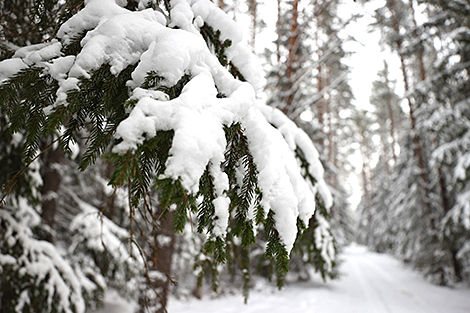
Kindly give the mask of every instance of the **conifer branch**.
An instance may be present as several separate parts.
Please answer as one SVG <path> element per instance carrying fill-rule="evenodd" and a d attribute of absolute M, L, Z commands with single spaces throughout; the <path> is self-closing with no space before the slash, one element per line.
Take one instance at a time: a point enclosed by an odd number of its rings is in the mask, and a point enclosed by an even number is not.
<path fill-rule="evenodd" d="M 2 191 L 3 195 L 1 199 L 0 200 L 0 206 L 4 205 L 7 196 L 11 194 L 11 193 L 15 187 L 20 176 L 24 174 L 24 172 L 28 169 L 30 165 L 40 157 L 56 143 L 60 140 L 60 137 L 53 141 L 44 149 L 39 153 L 25 165 L 22 169 L 17 172 L 11 177 L 9 178 L 7 183 L 5 183 L 2 187 Z"/>
<path fill-rule="evenodd" d="M 210 234 L 214 227 L 214 220 L 215 208 L 213 202 L 216 198 L 214 188 L 213 179 L 210 173 L 209 164 L 201 177 L 199 187 L 199 193 L 204 199 L 201 203 L 198 208 L 198 226 L 197 231 L 201 234 L 205 227 Z"/>

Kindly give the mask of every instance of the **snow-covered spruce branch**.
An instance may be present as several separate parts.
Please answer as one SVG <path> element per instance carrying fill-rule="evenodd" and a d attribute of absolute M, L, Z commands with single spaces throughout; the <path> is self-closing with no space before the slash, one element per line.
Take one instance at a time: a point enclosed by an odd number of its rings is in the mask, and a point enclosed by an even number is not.
<path fill-rule="evenodd" d="M 197 211 L 200 224 L 199 230 L 208 232 L 207 251 L 215 254 L 218 261 L 225 261 L 225 242 L 231 213 L 237 222 L 234 233 L 242 238 L 243 247 L 254 241 L 254 226 L 263 223 L 268 234 L 267 254 L 275 260 L 280 271 L 286 273 L 289 257 L 298 233 L 298 225 L 306 226 L 314 213 L 317 191 L 326 207 L 331 206 L 331 196 L 323 179 L 323 169 L 315 149 L 307 136 L 279 111 L 271 111 L 264 105 L 256 104 L 256 89 L 262 85 L 261 72 L 249 50 L 242 42 L 242 32 L 228 16 L 208 0 L 171 0 L 168 15 L 163 10 L 146 9 L 139 4 L 135 12 L 124 8 L 123 1 L 105 0 L 90 0 L 85 2 L 85 7 L 63 24 L 58 31 L 57 38 L 50 42 L 19 49 L 12 59 L 0 62 L 0 81 L 1 109 L 8 115 L 13 132 L 25 128 L 27 134 L 26 157 L 33 158 L 41 138 L 63 127 L 64 133 L 59 143 L 66 151 L 76 140 L 76 132 L 83 129 L 88 129 L 87 150 L 83 153 L 80 166 L 82 170 L 104 155 L 115 167 L 110 183 L 116 186 L 129 186 L 130 206 L 138 208 L 149 191 L 155 188 L 161 191 L 161 203 L 165 209 L 175 211 L 177 232 L 184 227 L 188 210 Z M 302 169 L 295 157 L 295 149 L 301 149 L 308 166 Z M 234 71 L 246 82 L 233 77 Z M 213 48 L 221 43 L 223 48 Z"/>

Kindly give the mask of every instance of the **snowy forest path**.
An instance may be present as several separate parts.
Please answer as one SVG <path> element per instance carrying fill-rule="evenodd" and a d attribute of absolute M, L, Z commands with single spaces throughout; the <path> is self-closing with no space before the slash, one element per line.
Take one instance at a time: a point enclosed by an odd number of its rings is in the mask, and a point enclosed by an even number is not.
<path fill-rule="evenodd" d="M 187 302 L 174 299 L 170 302 L 169 313 L 191 312 L 196 313 L 209 312 L 226 313 L 278 313 L 282 312 L 299 313 L 425 313 L 443 312 L 448 313 L 470 313 L 470 289 L 454 289 L 433 285 L 422 278 L 419 274 L 408 268 L 399 261 L 389 256 L 368 251 L 365 247 L 353 244 L 347 247 L 341 257 L 343 261 L 340 266 L 341 276 L 338 280 L 330 281 L 326 283 L 312 282 L 298 283 L 287 286 L 282 291 L 264 290 L 251 292 L 247 305 L 243 305 L 243 301 L 240 295 L 222 297 L 215 299 L 191 300 Z"/>
<path fill-rule="evenodd" d="M 171 313 L 290 313 L 441 313 L 470 313 L 470 288 L 451 288 L 432 285 L 415 272 L 397 260 L 387 255 L 370 252 L 365 247 L 353 244 L 347 247 L 341 256 L 342 262 L 340 266 L 341 278 L 322 284 L 319 279 L 314 281 L 291 284 L 279 291 L 258 281 L 255 288 L 250 294 L 247 305 L 243 304 L 242 294 L 223 296 L 213 299 L 206 295 L 202 300 L 192 299 L 187 301 L 171 298 L 168 310 Z M 116 309 L 116 299 L 111 298 L 107 301 L 110 305 L 98 311 L 89 311 L 86 313 L 132 313 L 123 303 L 122 309 Z"/>
<path fill-rule="evenodd" d="M 433 297 L 438 299 L 444 296 L 440 293 L 447 289 L 430 285 L 419 277 L 417 273 L 410 272 L 398 261 L 385 255 L 368 252 L 362 247 L 350 247 L 346 252 L 346 261 L 342 269 L 345 275 L 352 276 L 342 280 L 346 282 L 358 282 L 364 299 L 364 312 L 405 313 L 410 312 L 421 313 L 419 312 L 434 313 L 443 312 L 443 308 L 439 305 L 435 306 L 431 305 Z M 337 288 L 344 288 L 349 286 L 345 283 Z"/>

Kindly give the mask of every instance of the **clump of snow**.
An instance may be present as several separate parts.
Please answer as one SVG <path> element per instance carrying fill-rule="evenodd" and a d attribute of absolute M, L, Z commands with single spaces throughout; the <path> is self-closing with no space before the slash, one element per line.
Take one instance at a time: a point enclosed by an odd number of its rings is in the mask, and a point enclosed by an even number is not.
<path fill-rule="evenodd" d="M 333 204 L 333 199 L 330 191 L 323 177 L 324 175 L 324 169 L 320 161 L 319 154 L 307 134 L 301 129 L 296 126 L 294 122 L 290 120 L 287 116 L 282 113 L 279 109 L 264 105 L 259 105 L 259 108 L 268 121 L 277 128 L 279 132 L 281 132 L 291 151 L 294 152 L 297 148 L 302 151 L 306 160 L 309 165 L 307 171 L 317 182 L 314 186 L 310 186 L 313 190 L 313 194 L 319 193 L 323 201 L 326 208 L 329 209 Z M 311 214 L 308 210 L 306 214 Z"/>
<path fill-rule="evenodd" d="M 316 186 L 320 195 L 324 202 L 326 209 L 330 209 L 332 207 L 333 203 L 333 198 L 330 190 L 325 181 L 324 179 L 320 180 Z"/>
<path fill-rule="evenodd" d="M 239 44 L 233 47 L 229 47 L 227 50 L 231 55 L 231 59 L 234 64 L 242 74 L 247 81 L 251 83 L 256 90 L 260 90 L 265 85 L 265 81 L 262 70 L 258 61 L 258 60 L 250 50 L 249 48 L 241 44 Z"/>
<path fill-rule="evenodd" d="M 27 68 L 27 64 L 23 62 L 24 61 L 18 58 L 13 58 L 11 59 L 4 60 L 0 62 L 0 83 L 1 83 L 8 78 L 12 76 L 21 70 Z"/>
<path fill-rule="evenodd" d="M 61 49 L 62 45 L 58 40 L 53 40 L 50 42 L 29 46 L 24 47 L 17 50 L 12 58 L 20 58 L 28 65 L 33 65 L 44 60 L 48 60 L 54 58 L 59 57 L 61 53 Z"/>
<path fill-rule="evenodd" d="M 296 195 L 291 179 L 295 182 L 303 179 L 300 175 L 300 171 L 297 164 L 281 134 L 274 128 L 265 121 L 260 123 L 264 119 L 261 112 L 253 111 L 254 117 L 250 118 L 242 124 L 246 127 L 245 133 L 249 141 L 251 151 L 259 172 L 258 179 L 258 183 L 263 193 L 262 204 L 266 212 L 273 210 L 277 229 L 287 250 L 290 251 L 294 243 L 297 233 L 296 224 L 299 213 L 298 209 L 299 201 Z M 315 208 L 314 201 L 310 204 Z"/>
<path fill-rule="evenodd" d="M 24 47 L 17 50 L 11 59 L 3 60 L 5 61 L 0 62 L 0 84 L 6 79 L 12 76 L 21 70 L 26 68 L 29 66 L 39 65 L 40 67 L 44 62 L 42 61 L 48 60 L 59 57 L 61 53 L 60 50 L 62 46 L 57 40 L 52 40 L 51 42 L 29 46 Z"/>
<path fill-rule="evenodd" d="M 76 37 L 84 31 L 93 29 L 106 20 L 117 15 L 127 13 L 128 11 L 120 6 L 113 0 L 87 0 L 86 3 L 85 8 L 80 11 L 62 25 L 58 32 L 58 37 L 63 39 L 65 45 L 69 44 L 74 37 Z"/>
<path fill-rule="evenodd" d="M 69 72 L 75 61 L 75 56 L 66 56 L 66 57 L 54 59 L 49 63 L 45 63 L 48 69 L 49 74 L 53 77 L 52 78 L 60 82 L 66 79 L 67 77 L 66 73 Z"/>
<path fill-rule="evenodd" d="M 192 5 L 191 7 L 196 17 L 201 19 L 206 23 L 215 29 L 221 31 L 221 40 L 223 41 L 227 39 L 231 41 L 231 46 L 227 48 L 227 56 L 240 71 L 246 80 L 251 83 L 256 90 L 260 89 L 264 84 L 263 72 L 257 58 L 242 41 L 243 37 L 243 32 L 239 25 L 220 9 L 208 0 L 191 0 Z"/>
<path fill-rule="evenodd" d="M 192 22 L 194 18 L 194 13 L 191 7 L 189 2 L 185 0 L 170 0 L 171 8 L 171 21 L 169 25 L 171 27 L 177 27 L 186 31 L 193 32 L 195 31 Z"/>
<path fill-rule="evenodd" d="M 228 227 L 229 217 L 229 211 L 230 199 L 226 196 L 225 192 L 229 189 L 229 182 L 228 177 L 221 169 L 220 164 L 222 161 L 221 159 L 219 164 L 211 164 L 210 169 L 210 173 L 213 177 L 214 190 L 217 198 L 213 200 L 213 203 L 215 211 L 214 214 L 216 218 L 214 225 L 213 235 L 218 236 L 223 238 L 225 235 Z"/>
<path fill-rule="evenodd" d="M 191 0 L 192 5 L 191 8 L 196 16 L 200 16 L 204 21 L 215 29 L 221 30 L 221 40 L 223 41 L 227 39 L 231 40 L 234 46 L 241 42 L 243 38 L 243 32 L 239 25 L 234 21 L 218 7 L 214 5 L 211 1 L 207 0 Z"/>
<path fill-rule="evenodd" d="M 112 73 L 116 75 L 129 65 L 137 63 L 142 53 L 148 49 L 150 44 L 162 35 L 161 30 L 166 29 L 162 24 L 162 17 L 160 12 L 149 9 L 138 12 L 130 12 L 126 10 L 117 15 L 108 18 L 85 36 L 81 43 L 82 47 L 82 51 L 78 54 L 74 64 L 70 71 L 69 75 L 73 77 L 89 77 L 89 72 L 98 68 L 103 64 L 110 64 Z"/>
<path fill-rule="evenodd" d="M 141 55 L 141 59 L 136 69 L 132 74 L 133 80 L 131 86 L 140 86 L 143 82 L 148 72 L 153 70 L 166 79 L 161 85 L 170 87 L 176 84 L 180 79 L 188 70 L 193 68 L 200 62 L 204 52 L 207 48 L 205 43 L 200 37 L 186 31 L 175 29 L 164 29 L 161 34 L 157 34 L 158 41 L 153 41 L 145 52 Z"/>
<path fill-rule="evenodd" d="M 216 98 L 217 91 L 211 77 L 205 73 L 195 77 L 184 87 L 181 96 L 168 102 L 154 99 L 150 96 L 141 98 L 127 119 L 120 124 L 115 134 L 124 140 L 112 150 L 116 152 L 123 152 L 129 149 L 135 149 L 144 139 L 144 134 L 154 136 L 158 130 L 164 130 L 175 129 L 175 134 L 167 163 L 165 175 L 174 179 L 180 178 L 184 188 L 193 193 L 198 192 L 199 179 L 203 174 L 208 163 L 219 164 L 223 161 L 226 142 L 222 125 L 233 120 L 233 115 L 230 101 L 224 101 Z"/>

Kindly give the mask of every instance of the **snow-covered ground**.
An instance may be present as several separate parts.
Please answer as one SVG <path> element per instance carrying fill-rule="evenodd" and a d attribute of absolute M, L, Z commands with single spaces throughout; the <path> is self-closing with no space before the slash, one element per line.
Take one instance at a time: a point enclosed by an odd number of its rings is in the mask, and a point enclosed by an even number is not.
<path fill-rule="evenodd" d="M 325 283 L 315 282 L 300 283 L 288 286 L 279 291 L 268 290 L 251 292 L 247 306 L 243 304 L 243 299 L 241 295 L 226 296 L 215 299 L 210 299 L 182 301 L 175 299 L 170 299 L 169 313 L 208 313 L 212 312 L 223 313 L 301 313 L 396 313 L 470 313 L 470 288 L 451 288 L 432 285 L 419 275 L 389 256 L 370 252 L 364 247 L 356 245 L 351 245 L 345 249 L 343 256 L 344 261 L 341 266 L 341 279 Z M 107 309 L 99 312 L 110 312 L 130 313 L 130 307 L 119 309 L 114 301 L 114 307 L 109 311 Z"/>

